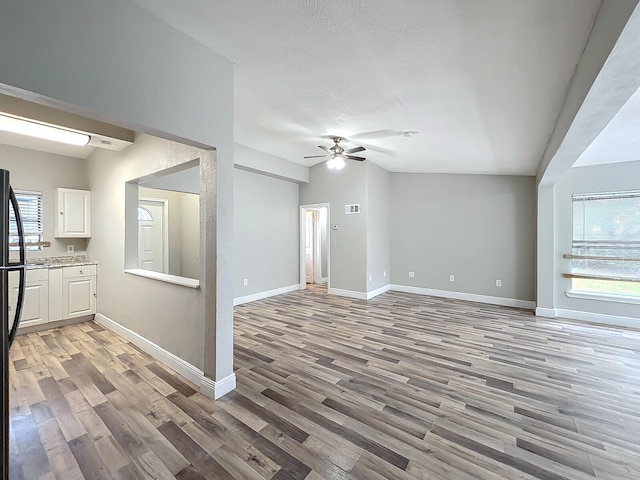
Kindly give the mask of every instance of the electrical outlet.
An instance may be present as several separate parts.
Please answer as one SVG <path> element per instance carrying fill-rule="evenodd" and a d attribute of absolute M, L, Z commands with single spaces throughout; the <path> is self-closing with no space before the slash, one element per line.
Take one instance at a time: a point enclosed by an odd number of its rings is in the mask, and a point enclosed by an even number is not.
<path fill-rule="evenodd" d="M 67 253 L 74 253 L 75 251 L 75 246 L 73 245 L 68 245 L 66 247 L 67 249 Z"/>
<path fill-rule="evenodd" d="M 386 271 L 385 271 L 383 271 L 383 277 L 385 277 L 386 279 L 387 273 Z"/>
<path fill-rule="evenodd" d="M 501 280 L 496 280 L 496 284 L 495 282 L 496 287 L 501 287 L 502 285 L 502 284 Z"/>
<path fill-rule="evenodd" d="M 415 277 L 415 273 L 413 272 L 409 272 L 409 276 L 410 278 L 414 278 Z"/>
<path fill-rule="evenodd" d="M 248 284 L 248 279 L 244 279 L 243 284 L 245 286 L 249 285 Z"/>
<path fill-rule="evenodd" d="M 449 281 L 452 282 L 456 281 L 455 280 L 455 276 L 454 275 L 450 275 L 449 277 Z"/>
<path fill-rule="evenodd" d="M 372 275 L 369 275 L 369 282 L 373 281 L 372 280 Z"/>

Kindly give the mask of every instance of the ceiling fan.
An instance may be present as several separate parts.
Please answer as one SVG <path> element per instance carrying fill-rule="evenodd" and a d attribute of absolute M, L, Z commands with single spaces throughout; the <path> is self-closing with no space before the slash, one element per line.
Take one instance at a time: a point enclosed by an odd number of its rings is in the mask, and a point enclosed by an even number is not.
<path fill-rule="evenodd" d="M 352 155 L 350 154 L 361 152 L 367 150 L 361 146 L 345 150 L 345 149 L 338 144 L 343 140 L 343 137 L 331 137 L 335 145 L 331 147 L 321 146 L 317 147 L 327 152 L 325 155 L 309 156 L 305 156 L 304 159 L 315 158 L 323 158 L 328 157 L 327 166 L 331 169 L 341 170 L 345 165 L 344 158 L 359 161 L 363 161 L 367 158 Z"/>

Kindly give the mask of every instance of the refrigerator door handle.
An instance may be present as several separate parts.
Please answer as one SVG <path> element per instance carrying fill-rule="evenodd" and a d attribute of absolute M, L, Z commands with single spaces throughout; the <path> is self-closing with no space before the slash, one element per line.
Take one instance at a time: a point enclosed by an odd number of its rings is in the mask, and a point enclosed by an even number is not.
<path fill-rule="evenodd" d="M 19 285 L 16 309 L 13 323 L 9 335 L 9 347 L 10 349 L 15 338 L 18 328 L 22 311 L 24 300 L 26 281 L 26 272 L 25 268 L 26 262 L 26 253 L 24 231 L 22 220 L 17 199 L 11 186 L 9 190 L 10 201 L 14 211 L 19 239 L 19 263 L 18 267 L 19 275 Z"/>

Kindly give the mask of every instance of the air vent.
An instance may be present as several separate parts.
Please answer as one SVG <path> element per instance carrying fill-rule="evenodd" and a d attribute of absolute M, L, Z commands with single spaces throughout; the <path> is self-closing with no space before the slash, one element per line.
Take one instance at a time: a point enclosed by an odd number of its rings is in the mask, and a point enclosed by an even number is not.
<path fill-rule="evenodd" d="M 360 212 L 360 205 L 358 204 L 347 204 L 349 205 L 345 205 L 345 214 L 359 214 Z"/>

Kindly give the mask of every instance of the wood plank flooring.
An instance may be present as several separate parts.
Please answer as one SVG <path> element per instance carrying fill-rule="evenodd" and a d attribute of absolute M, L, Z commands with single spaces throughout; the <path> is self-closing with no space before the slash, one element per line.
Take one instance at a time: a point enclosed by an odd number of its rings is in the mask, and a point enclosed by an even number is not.
<path fill-rule="evenodd" d="M 309 479 L 640 479 L 640 331 L 541 319 L 523 310 L 391 292 L 367 301 L 328 296 L 318 287 L 238 306 L 235 311 L 235 361 L 238 389 L 215 402 L 196 392 L 197 388 L 113 333 L 92 322 L 20 336 L 11 352 L 11 479 L 35 479 Z"/>

